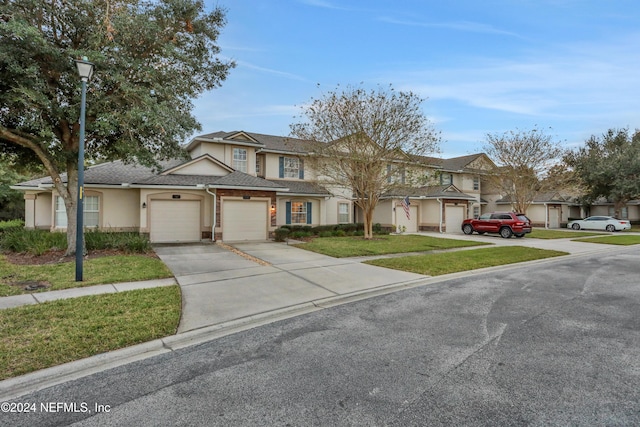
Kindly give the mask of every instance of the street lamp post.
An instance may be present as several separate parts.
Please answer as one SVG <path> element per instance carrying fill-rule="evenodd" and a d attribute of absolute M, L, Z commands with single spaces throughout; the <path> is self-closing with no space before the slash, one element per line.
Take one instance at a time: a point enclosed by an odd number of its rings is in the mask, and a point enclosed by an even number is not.
<path fill-rule="evenodd" d="M 83 281 L 83 233 L 84 229 L 83 224 L 83 214 L 84 160 L 85 131 L 86 97 L 86 89 L 88 80 L 93 76 L 94 64 L 88 61 L 86 57 L 81 60 L 75 60 L 82 84 L 80 123 L 80 129 L 78 155 L 78 183 L 77 206 L 76 252 L 76 281 Z"/>

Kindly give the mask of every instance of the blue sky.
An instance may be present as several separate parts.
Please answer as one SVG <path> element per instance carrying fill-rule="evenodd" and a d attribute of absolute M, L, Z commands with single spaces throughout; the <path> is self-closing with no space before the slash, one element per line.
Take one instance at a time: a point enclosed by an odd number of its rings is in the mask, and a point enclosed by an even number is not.
<path fill-rule="evenodd" d="M 227 9 L 227 23 L 219 39 L 222 58 L 235 60 L 237 64 L 221 87 L 205 94 L 195 101 L 195 115 L 203 127 L 203 133 L 239 130 L 285 136 L 289 134 L 289 125 L 300 120 L 300 107 L 338 86 L 361 85 L 373 88 L 377 85 L 392 85 L 397 90 L 411 91 L 427 99 L 423 105 L 424 112 L 442 134 L 441 157 L 454 157 L 482 151 L 486 134 L 538 127 L 544 129 L 559 143 L 567 147 L 581 146 L 590 135 L 600 135 L 610 128 L 640 128 L 640 3 L 636 0 L 496 0 L 474 1 L 366 0 L 219 0 L 214 3 Z"/>

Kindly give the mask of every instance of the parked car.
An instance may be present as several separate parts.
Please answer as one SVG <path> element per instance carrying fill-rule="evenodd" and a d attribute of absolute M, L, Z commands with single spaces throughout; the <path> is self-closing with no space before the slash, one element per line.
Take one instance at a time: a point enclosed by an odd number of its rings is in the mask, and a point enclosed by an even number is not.
<path fill-rule="evenodd" d="M 610 231 L 609 232 L 619 231 L 627 229 L 631 229 L 631 225 L 629 221 L 625 220 L 620 220 L 610 216 L 592 216 L 584 219 L 572 221 L 568 223 L 567 227 L 576 230 L 584 229 Z"/>
<path fill-rule="evenodd" d="M 491 233 L 499 233 L 504 238 L 509 238 L 513 235 L 519 238 L 532 231 L 530 220 L 525 214 L 510 212 L 496 212 L 492 213 L 487 213 L 483 214 L 477 219 L 472 218 L 464 220 L 461 226 L 462 230 L 465 234 L 469 235 L 476 231 L 478 234 Z"/>

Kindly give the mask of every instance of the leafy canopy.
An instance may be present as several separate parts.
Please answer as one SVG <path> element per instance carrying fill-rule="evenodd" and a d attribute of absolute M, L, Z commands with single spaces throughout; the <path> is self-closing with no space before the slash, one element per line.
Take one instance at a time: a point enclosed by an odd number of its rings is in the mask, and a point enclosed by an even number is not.
<path fill-rule="evenodd" d="M 558 143 L 554 141 L 551 136 L 536 127 L 530 130 L 515 130 L 502 133 L 487 134 L 484 151 L 496 164 L 488 178 L 493 188 L 498 189 L 502 195 L 509 199 L 516 211 L 526 213 L 529 206 L 537 196 L 555 188 L 553 182 L 544 179 L 555 163 L 559 161 L 562 153 Z"/>
<path fill-rule="evenodd" d="M 107 0 L 13 0 L 2 2 L 0 13 L 0 144 L 4 150 L 12 151 L 24 162 L 32 161 L 34 152 L 53 174 L 78 152 L 80 85 L 74 60 L 85 56 L 95 64 L 95 73 L 88 86 L 86 133 L 86 157 L 104 160 L 123 159 L 152 164 L 155 158 L 175 155 L 179 150 L 179 143 L 200 127 L 191 113 L 192 99 L 204 91 L 218 87 L 234 63 L 220 61 L 215 55 L 220 51 L 215 42 L 224 23 L 224 11 L 218 8 L 206 13 L 202 1 L 184 0 L 137 1 Z"/>
<path fill-rule="evenodd" d="M 421 104 L 425 101 L 415 94 L 382 87 L 372 90 L 350 86 L 343 90 L 339 88 L 325 94 L 302 108 L 305 121 L 291 125 L 292 135 L 312 142 L 314 146 L 309 161 L 318 176 L 322 176 L 325 183 L 347 190 L 345 197 L 355 197 L 355 203 L 363 210 L 366 238 L 372 238 L 372 215 L 379 199 L 386 192 L 399 186 L 393 175 L 412 163 L 416 163 L 420 156 L 437 150 L 440 134 L 435 131 L 432 124 L 422 111 Z"/>
<path fill-rule="evenodd" d="M 584 146 L 566 153 L 563 161 L 571 168 L 582 183 L 585 190 L 585 201 L 589 203 L 599 198 L 604 198 L 613 201 L 617 210 L 628 201 L 633 199 L 640 198 L 640 129 L 631 134 L 628 129 L 610 129 L 601 136 L 592 136 L 586 141 Z"/>

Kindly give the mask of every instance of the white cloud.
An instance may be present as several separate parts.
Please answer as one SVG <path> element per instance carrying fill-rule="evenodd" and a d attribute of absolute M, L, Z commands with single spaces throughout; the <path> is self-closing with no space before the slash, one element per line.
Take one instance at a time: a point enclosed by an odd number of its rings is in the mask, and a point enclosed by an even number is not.
<path fill-rule="evenodd" d="M 476 22 L 466 21 L 438 22 L 427 22 L 407 20 L 398 19 L 390 17 L 380 17 L 379 21 L 397 25 L 431 28 L 449 29 L 450 30 L 467 32 L 491 34 L 504 35 L 521 38 L 521 36 L 516 33 L 496 28 L 490 25 Z"/>

